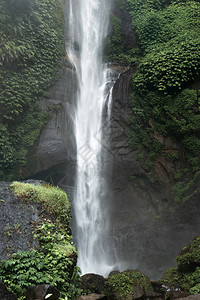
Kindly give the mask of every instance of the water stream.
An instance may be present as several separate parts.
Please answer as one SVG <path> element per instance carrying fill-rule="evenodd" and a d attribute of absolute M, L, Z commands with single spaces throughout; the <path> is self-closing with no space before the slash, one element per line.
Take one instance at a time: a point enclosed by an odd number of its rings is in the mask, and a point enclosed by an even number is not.
<path fill-rule="evenodd" d="M 109 106 L 110 108 L 111 96 L 108 86 L 109 82 L 110 71 L 107 65 L 103 63 L 102 57 L 103 47 L 108 28 L 109 16 L 110 9 L 108 0 L 69 0 L 69 16 L 70 42 L 67 46 L 68 55 L 76 70 L 79 88 L 77 94 L 77 105 L 74 122 L 77 151 L 77 173 L 76 184 L 77 192 L 73 203 L 75 214 L 75 226 L 74 230 L 79 255 L 78 260 L 78 264 L 81 269 L 83 274 L 91 272 L 106 275 L 112 268 L 109 262 L 109 250 L 106 244 L 106 235 L 108 223 L 107 208 L 103 205 L 105 196 L 106 182 L 102 160 L 102 142 L 101 144 L 103 120 L 102 115 L 105 104 L 109 99 Z"/>

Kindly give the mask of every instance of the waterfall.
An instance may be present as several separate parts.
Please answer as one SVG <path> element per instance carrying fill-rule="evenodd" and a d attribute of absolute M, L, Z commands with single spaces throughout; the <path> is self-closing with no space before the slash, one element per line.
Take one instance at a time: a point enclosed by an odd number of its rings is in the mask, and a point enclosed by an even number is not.
<path fill-rule="evenodd" d="M 78 264 L 81 269 L 83 274 L 88 273 L 96 273 L 106 275 L 112 268 L 109 263 L 109 251 L 107 246 L 105 237 L 107 229 L 107 207 L 103 205 L 105 196 L 106 183 L 103 164 L 102 163 L 102 142 L 101 144 L 103 120 L 102 116 L 104 105 L 111 96 L 108 90 L 109 73 L 107 65 L 103 63 L 102 57 L 103 45 L 107 32 L 108 26 L 110 5 L 108 0 L 69 0 L 69 19 L 70 41 L 67 45 L 67 50 L 69 58 L 74 65 L 77 73 L 79 88 L 77 94 L 77 104 L 74 123 L 77 149 L 77 173 L 76 184 L 77 192 L 73 202 L 73 206 L 75 213 L 75 223 L 74 234 L 77 241 L 78 255 Z"/>

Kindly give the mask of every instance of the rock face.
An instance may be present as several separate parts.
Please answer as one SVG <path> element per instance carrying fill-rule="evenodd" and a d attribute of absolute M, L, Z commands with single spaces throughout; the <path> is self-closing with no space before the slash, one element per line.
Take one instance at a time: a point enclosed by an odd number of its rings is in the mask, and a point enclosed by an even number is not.
<path fill-rule="evenodd" d="M 74 186 L 74 180 L 76 153 L 76 149 L 73 124 L 74 113 L 76 105 L 77 83 L 77 79 L 75 70 L 73 66 L 70 62 L 67 54 L 62 60 L 62 65 L 60 71 L 60 78 L 48 91 L 49 96 L 46 98 L 40 98 L 38 101 L 43 111 L 52 111 L 52 117 L 43 129 L 36 147 L 28 155 L 28 161 L 27 168 L 23 170 L 23 174 L 28 178 L 33 178 L 35 174 L 40 174 L 34 178 L 45 179 L 55 184 L 61 183 L 62 179 L 67 176 L 67 185 Z M 64 6 L 65 14 L 65 39 L 68 39 L 67 33 L 69 6 L 67 0 Z"/>
<path fill-rule="evenodd" d="M 51 106 L 60 105 L 61 109 L 57 112 L 54 115 L 47 125 L 40 138 L 36 153 L 36 168 L 35 172 L 40 172 L 40 171 L 48 169 L 53 166 L 65 162 L 67 158 L 69 160 L 75 157 L 75 153 L 69 146 L 74 147 L 74 143 L 73 126 L 72 121 L 75 105 L 74 101 L 75 95 L 77 89 L 76 84 L 76 77 L 75 72 L 68 62 L 66 57 L 63 62 L 62 74 L 60 79 L 49 91 L 51 95 L 51 99 L 41 99 L 40 103 L 43 109 L 48 108 L 47 106 Z"/>
<path fill-rule="evenodd" d="M 131 18 L 126 7 L 127 1 L 128 0 L 111 0 L 112 6 L 112 10 L 114 15 L 115 15 L 121 20 L 122 24 L 122 38 L 125 49 L 130 50 L 135 47 L 137 46 L 137 36 L 131 24 L 132 22 Z M 123 2 L 124 4 L 124 8 L 122 11 L 120 8 Z"/>
<path fill-rule="evenodd" d="M 39 217 L 41 209 L 38 205 L 29 204 L 23 205 L 20 200 L 15 197 L 12 192 L 9 188 L 10 183 L 0 182 L 0 221 L 1 233 L 0 237 L 1 241 L 0 246 L 0 259 L 7 259 L 13 253 L 20 250 L 26 251 L 33 247 L 34 248 L 39 245 L 33 236 L 32 229 L 32 224 L 39 221 L 41 217 Z"/>
<path fill-rule="evenodd" d="M 105 283 L 105 279 L 103 276 L 95 274 L 86 274 L 81 277 L 81 287 L 84 293 L 88 294 L 90 293 L 94 293 L 99 294 L 103 293 Z"/>

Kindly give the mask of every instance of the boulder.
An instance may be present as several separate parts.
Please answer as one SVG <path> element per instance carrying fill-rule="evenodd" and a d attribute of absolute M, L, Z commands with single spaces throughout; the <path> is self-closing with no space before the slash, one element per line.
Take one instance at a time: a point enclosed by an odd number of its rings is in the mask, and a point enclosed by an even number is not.
<path fill-rule="evenodd" d="M 104 277 L 100 275 L 94 274 L 90 273 L 92 274 L 86 274 L 81 277 L 81 288 L 82 288 L 84 293 L 88 294 L 93 293 L 100 294 L 103 292 L 105 284 L 105 279 Z"/>
<path fill-rule="evenodd" d="M 192 272 L 197 268 L 195 267 L 200 267 L 200 235 L 193 240 L 191 244 L 183 248 L 182 250 L 177 257 L 177 262 L 178 270 L 181 272 Z"/>
<path fill-rule="evenodd" d="M 15 295 L 6 288 L 2 281 L 0 281 L 0 299 L 3 300 L 17 300 L 17 296 Z"/>
<path fill-rule="evenodd" d="M 114 271 L 116 270 L 112 271 L 111 271 L 108 276 L 109 277 L 119 274 L 120 274 L 120 271 Z"/>
<path fill-rule="evenodd" d="M 60 296 L 60 292 L 54 287 L 48 284 L 40 284 L 42 285 L 32 286 L 28 287 L 28 288 L 26 292 L 26 300 L 46 300 L 44 299 L 53 300 L 58 300 Z"/>
<path fill-rule="evenodd" d="M 153 297 L 154 298 L 159 298 L 159 295 L 156 293 L 154 291 L 149 278 L 148 277 L 137 270 L 128 270 L 123 272 L 109 277 L 107 282 L 106 289 L 106 293 L 110 300 L 129 300 L 136 299 Z"/>

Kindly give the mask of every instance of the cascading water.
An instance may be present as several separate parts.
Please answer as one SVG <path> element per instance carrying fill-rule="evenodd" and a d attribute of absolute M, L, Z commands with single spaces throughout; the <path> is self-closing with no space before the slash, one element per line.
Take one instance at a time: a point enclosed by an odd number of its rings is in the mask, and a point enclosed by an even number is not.
<path fill-rule="evenodd" d="M 69 57 L 75 66 L 78 78 L 79 88 L 77 99 L 77 105 L 74 124 L 77 148 L 77 192 L 73 203 L 76 222 L 75 235 L 79 255 L 78 264 L 81 269 L 83 274 L 91 272 L 106 275 L 112 268 L 109 263 L 109 254 L 107 250 L 105 241 L 106 227 L 106 210 L 102 203 L 103 197 L 105 197 L 105 190 L 106 186 L 103 171 L 101 150 L 102 151 L 101 137 L 102 117 L 103 108 L 108 97 L 105 92 L 108 81 L 107 75 L 109 73 L 106 65 L 102 63 L 103 42 L 104 42 L 107 32 L 109 16 L 109 0 L 69 0 L 69 4 L 70 18 L 69 23 L 71 34 L 70 41 L 72 42 L 67 47 Z M 77 51 L 79 54 L 77 59 Z"/>

